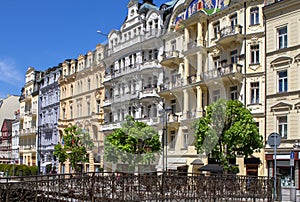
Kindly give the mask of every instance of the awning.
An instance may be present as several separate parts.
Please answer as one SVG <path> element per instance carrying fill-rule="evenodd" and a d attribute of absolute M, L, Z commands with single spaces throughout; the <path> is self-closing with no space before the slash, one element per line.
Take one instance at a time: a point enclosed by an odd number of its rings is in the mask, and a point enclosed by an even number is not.
<path fill-rule="evenodd" d="M 193 165 L 204 165 L 204 164 L 200 159 L 196 159 L 190 164 Z"/>
<path fill-rule="evenodd" d="M 208 171 L 214 173 L 223 173 L 224 170 L 223 167 L 218 164 L 208 164 L 204 166 L 203 166 L 197 170 L 200 171 Z"/>

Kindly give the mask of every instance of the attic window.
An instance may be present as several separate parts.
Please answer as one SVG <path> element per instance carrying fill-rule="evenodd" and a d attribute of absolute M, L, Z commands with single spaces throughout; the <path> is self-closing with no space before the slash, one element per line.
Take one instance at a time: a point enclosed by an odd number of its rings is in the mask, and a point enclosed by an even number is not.
<path fill-rule="evenodd" d="M 134 14 L 134 10 L 132 9 L 130 13 L 131 18 Z"/>

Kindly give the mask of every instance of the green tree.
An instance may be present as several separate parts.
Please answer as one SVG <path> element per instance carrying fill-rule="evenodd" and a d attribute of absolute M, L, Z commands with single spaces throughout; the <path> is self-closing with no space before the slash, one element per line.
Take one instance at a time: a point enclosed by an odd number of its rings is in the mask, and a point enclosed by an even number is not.
<path fill-rule="evenodd" d="M 59 144 L 55 145 L 54 150 L 54 154 L 58 159 L 60 163 L 63 163 L 68 160 L 70 161 L 71 166 L 75 171 L 76 172 L 80 172 L 81 168 L 82 167 L 77 164 L 82 163 L 89 161 L 88 160 L 86 156 L 87 156 L 87 150 L 91 150 L 94 146 L 93 141 L 90 137 L 89 133 L 88 133 L 84 131 L 80 128 L 76 126 L 70 126 L 72 127 L 65 128 L 62 140 L 62 144 Z"/>
<path fill-rule="evenodd" d="M 229 164 L 229 158 L 235 158 L 239 155 L 247 157 L 255 152 L 259 152 L 263 145 L 263 138 L 259 133 L 258 128 L 254 120 L 250 111 L 238 100 L 227 100 L 221 99 L 207 106 L 206 115 L 193 123 L 193 127 L 195 134 L 195 146 L 198 152 L 204 154 L 208 157 L 217 159 L 224 167 L 225 170 L 232 171 L 236 168 Z M 235 172 L 239 172 L 236 169 Z"/>
<path fill-rule="evenodd" d="M 150 126 L 145 123 L 134 120 L 134 118 L 130 116 L 126 116 L 125 121 L 122 125 L 122 128 L 115 129 L 112 134 L 106 137 L 105 141 L 105 145 L 104 156 L 105 160 L 115 163 L 121 162 L 129 164 L 129 170 L 134 172 L 136 164 L 145 163 L 149 163 L 154 161 L 157 153 L 161 151 L 161 144 L 159 138 L 158 132 L 154 128 Z"/>

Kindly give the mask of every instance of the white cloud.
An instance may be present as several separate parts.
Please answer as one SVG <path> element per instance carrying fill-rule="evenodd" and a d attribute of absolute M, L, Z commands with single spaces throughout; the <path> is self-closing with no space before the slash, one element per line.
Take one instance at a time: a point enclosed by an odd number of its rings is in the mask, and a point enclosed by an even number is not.
<path fill-rule="evenodd" d="M 23 75 L 19 72 L 18 72 L 16 67 L 14 61 L 10 60 L 11 59 L 7 59 L 1 60 L 0 58 L 0 81 L 14 86 L 19 86 L 22 84 L 23 80 Z"/>

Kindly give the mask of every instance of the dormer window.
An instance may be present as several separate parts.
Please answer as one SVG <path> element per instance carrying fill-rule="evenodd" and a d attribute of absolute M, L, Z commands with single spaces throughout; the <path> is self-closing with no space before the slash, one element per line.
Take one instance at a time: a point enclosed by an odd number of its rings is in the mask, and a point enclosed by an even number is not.
<path fill-rule="evenodd" d="M 134 10 L 133 8 L 130 12 L 130 13 L 131 18 L 134 14 Z"/>

